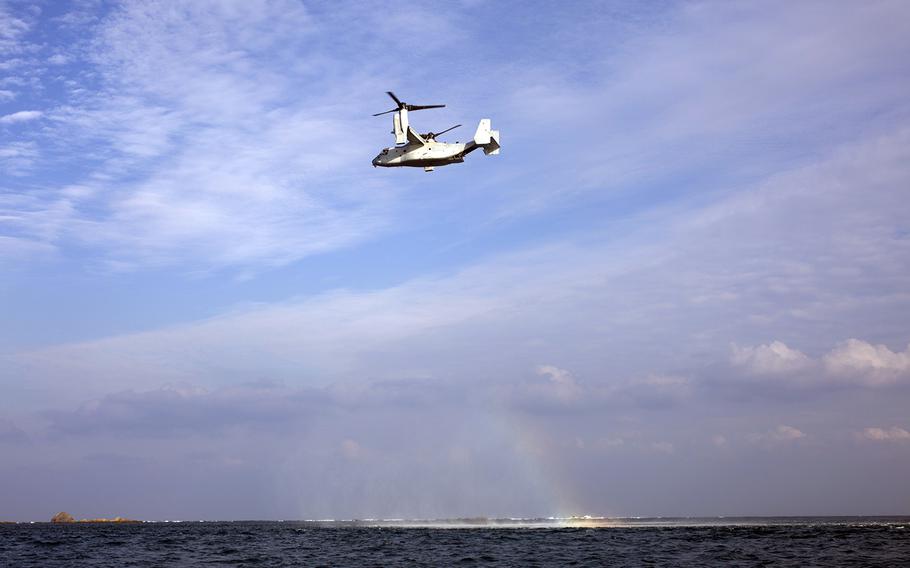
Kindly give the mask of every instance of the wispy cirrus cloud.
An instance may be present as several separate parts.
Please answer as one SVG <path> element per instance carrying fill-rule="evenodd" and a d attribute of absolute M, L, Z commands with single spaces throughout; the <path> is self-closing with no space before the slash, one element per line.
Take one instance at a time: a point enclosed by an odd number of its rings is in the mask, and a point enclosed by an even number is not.
<path fill-rule="evenodd" d="M 503 208 L 515 214 L 551 207 L 593 191 L 619 200 L 628 191 L 664 196 L 729 191 L 729 185 L 812 160 L 859 135 L 887 131 L 910 114 L 905 96 L 904 64 L 889 55 L 910 48 L 905 32 L 893 17 L 907 9 L 899 3 L 884 2 L 832 14 L 826 3 L 778 4 L 770 10 L 710 2 L 683 3 L 613 30 L 608 22 L 596 22 L 613 33 L 598 34 L 586 46 L 585 84 L 577 84 L 577 61 L 564 61 L 517 71 L 519 80 L 499 113 L 510 117 L 512 134 L 520 148 L 545 164 L 572 163 L 571 173 L 552 166 L 553 177 L 539 185 L 534 200 L 517 197 Z M 565 141 L 569 135 L 580 143 L 540 144 L 547 137 Z M 889 108 L 889 117 L 875 117 L 880 108 Z M 592 22 L 577 22 L 579 33 Z M 844 37 L 852 37 L 856 42 L 845 45 Z"/>
<path fill-rule="evenodd" d="M 41 90 L 39 75 L 41 74 L 40 55 L 44 45 L 32 35 L 39 24 L 42 8 L 36 4 L 4 2 L 0 2 L 0 105 L 23 96 L 30 95 Z M 8 109 L 0 109 L 0 114 L 11 114 Z"/>
<path fill-rule="evenodd" d="M 177 7 L 154 3 L 121 6 L 87 21 L 93 36 L 78 55 L 91 68 L 73 67 L 71 102 L 45 114 L 58 125 L 52 136 L 90 148 L 80 166 L 94 165 L 74 182 L 95 188 L 92 200 L 42 191 L 49 208 L 65 203 L 75 211 L 56 232 L 90 248 L 93 257 L 119 267 L 186 265 L 247 268 L 287 264 L 305 256 L 353 245 L 392 228 L 409 205 L 396 190 L 385 179 L 359 172 L 376 145 L 365 141 L 363 98 L 388 88 L 389 66 L 407 68 L 410 81 L 421 81 L 406 55 L 390 64 L 385 46 L 401 37 L 401 26 L 388 24 L 414 15 L 405 10 L 369 16 L 345 4 L 332 13 L 286 1 L 269 2 L 196 4 Z M 451 96 L 488 110 L 507 126 L 515 154 L 531 157 L 520 169 L 501 172 L 495 181 L 468 178 L 446 205 L 470 206 L 484 223 L 503 215 L 532 213 L 568 194 L 645 192 L 659 197 L 733 190 L 725 185 L 753 179 L 768 169 L 786 169 L 822 154 L 857 134 L 852 125 L 867 124 L 866 133 L 886 131 L 906 111 L 897 60 L 886 55 L 904 49 L 907 36 L 894 23 L 902 6 L 886 3 L 835 18 L 823 3 L 787 6 L 786 27 L 772 13 L 712 4 L 685 5 L 629 23 L 620 10 L 605 11 L 597 21 L 617 33 L 586 39 L 585 82 L 579 86 L 560 52 L 528 71 L 516 67 L 508 52 L 484 59 L 484 69 L 498 76 L 497 97 L 488 97 L 489 84 L 475 84 Z M 472 60 L 484 52 L 459 10 L 447 15 L 434 14 L 428 34 L 459 35 Z M 554 162 L 574 164 L 572 177 L 548 178 Z M 593 126 L 597 133 L 581 145 L 565 144 L 571 132 L 588 132 Z M 700 167 L 702 185 L 666 181 L 688 178 Z M 579 33 L 595 25 L 589 20 L 578 20 Z M 442 91 L 434 82 L 422 81 L 423 90 Z M 580 35 L 560 29 L 570 43 Z M 718 162 L 732 165 L 721 169 L 704 167 Z M 807 150 L 796 160 L 793 145 Z M 805 132 L 826 132 L 809 140 Z M 856 39 L 844 50 L 843 37 Z M 889 118 L 874 112 L 889 107 Z"/>
<path fill-rule="evenodd" d="M 54 361 L 66 361 L 66 372 L 82 374 L 103 390 L 129 376 L 141 383 L 235 376 L 265 372 L 292 382 L 424 376 L 485 375 L 487 364 L 498 366 L 514 379 L 541 365 L 570 359 L 572 376 L 599 383 L 605 372 L 612 381 L 634 377 L 690 375 L 706 364 L 729 364 L 729 343 L 748 345 L 751 337 L 802 337 L 797 350 L 789 340 L 734 348 L 731 367 L 740 373 L 779 378 L 775 383 L 825 367 L 804 352 L 824 353 L 839 341 L 844 328 L 857 338 L 886 334 L 890 343 L 906 341 L 902 313 L 908 302 L 907 240 L 901 236 L 907 206 L 895 190 L 908 180 L 905 134 L 896 134 L 836 152 L 826 162 L 781 175 L 742 194 L 721 201 L 692 216 L 675 217 L 673 209 L 648 218 L 643 228 L 618 241 L 610 235 L 590 234 L 580 245 L 570 241 L 497 257 L 451 274 L 440 274 L 373 291 L 337 291 L 313 297 L 240 310 L 213 319 L 150 332 L 39 350 L 19 357 L 48 377 L 60 377 Z M 871 385 L 873 375 L 856 366 L 858 373 L 827 383 L 833 385 Z M 821 317 L 846 327 L 815 333 Z M 884 361 L 902 361 L 900 353 L 871 348 Z M 688 339 L 670 353 L 661 346 L 678 343 L 680 335 Z M 825 384 L 805 377 L 792 384 Z M 185 345 L 194 345 L 197 356 L 187 357 Z M 748 383 L 767 388 L 765 380 Z"/>
<path fill-rule="evenodd" d="M 38 151 L 37 147 L 33 142 L 17 141 L 4 145 L 0 145 L 0 170 L 9 175 L 19 176 L 27 174 L 33 165 L 38 155 Z M 4 196 L 3 201 L 8 203 L 14 200 L 20 200 L 24 201 L 29 198 L 16 195 Z M 15 214 L 11 210 L 10 214 Z"/>
<path fill-rule="evenodd" d="M 12 113 L 6 115 L 0 116 L 0 124 L 13 124 L 35 120 L 41 118 L 43 114 L 41 111 L 31 110 L 25 110 Z"/>
<path fill-rule="evenodd" d="M 22 52 L 24 48 L 23 43 L 24 37 L 32 27 L 35 14 L 34 7 L 30 10 L 22 12 L 16 11 L 14 12 L 12 8 L 6 1 L 0 4 L 0 54 L 7 56 L 14 55 Z"/>
<path fill-rule="evenodd" d="M 64 218 L 44 218 L 44 234 L 66 235 L 66 241 L 90 247 L 96 259 L 118 268 L 201 263 L 201 268 L 273 266 L 357 242 L 387 227 L 386 208 L 394 189 L 366 177 L 366 157 L 372 150 L 343 106 L 359 94 L 351 85 L 359 79 L 341 79 L 321 89 L 306 88 L 310 80 L 332 63 L 316 55 L 301 55 L 327 31 L 316 27 L 304 6 L 293 2 L 193 4 L 179 7 L 156 4 L 119 6 L 88 27 L 94 34 L 68 66 L 70 102 L 43 113 L 51 134 L 40 138 L 48 156 L 62 155 L 54 146 L 77 144 L 85 149 L 71 170 L 84 174 L 69 181 L 87 190 L 77 195 L 54 188 L 32 193 L 49 209 L 70 208 L 71 214 Z M 20 122 L 40 116 L 31 112 L 11 114 L 0 120 Z M 56 247 L 65 241 L 52 239 L 45 243 Z"/>

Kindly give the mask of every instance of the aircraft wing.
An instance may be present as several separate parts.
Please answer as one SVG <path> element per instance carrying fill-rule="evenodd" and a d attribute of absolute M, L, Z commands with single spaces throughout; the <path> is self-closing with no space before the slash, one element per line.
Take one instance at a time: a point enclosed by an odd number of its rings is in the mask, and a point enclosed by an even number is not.
<path fill-rule="evenodd" d="M 407 131 L 407 138 L 409 143 L 412 144 L 426 145 L 426 140 L 421 137 L 412 127 L 408 126 Z"/>

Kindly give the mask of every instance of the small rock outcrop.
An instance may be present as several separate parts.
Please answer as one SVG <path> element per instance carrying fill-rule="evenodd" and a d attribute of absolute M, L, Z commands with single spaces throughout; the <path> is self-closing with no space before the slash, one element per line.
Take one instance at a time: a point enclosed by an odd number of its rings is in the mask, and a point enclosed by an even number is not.
<path fill-rule="evenodd" d="M 75 522 L 75 519 L 69 514 L 65 512 L 60 512 L 52 517 L 51 522 L 54 523 L 70 523 Z"/>
<path fill-rule="evenodd" d="M 51 520 L 52 523 L 139 523 L 143 521 L 135 520 L 118 516 L 113 518 L 104 518 L 82 519 L 77 520 L 69 514 L 65 512 L 60 512 L 54 516 Z"/>

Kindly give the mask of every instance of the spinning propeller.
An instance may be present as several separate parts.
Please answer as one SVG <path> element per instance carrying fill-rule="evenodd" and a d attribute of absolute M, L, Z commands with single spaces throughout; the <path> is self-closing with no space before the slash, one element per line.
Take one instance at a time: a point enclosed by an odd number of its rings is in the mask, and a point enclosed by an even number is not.
<path fill-rule="evenodd" d="M 417 110 L 446 107 L 443 105 L 414 105 L 408 104 L 398 99 L 393 92 L 389 91 L 386 93 L 394 100 L 398 107 L 396 108 L 372 115 L 375 116 L 379 116 L 385 114 L 402 110 L 414 111 Z"/>

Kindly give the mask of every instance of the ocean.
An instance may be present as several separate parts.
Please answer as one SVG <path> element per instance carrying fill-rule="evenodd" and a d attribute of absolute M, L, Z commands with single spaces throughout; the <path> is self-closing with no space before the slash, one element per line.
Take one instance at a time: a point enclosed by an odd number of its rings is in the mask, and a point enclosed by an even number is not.
<path fill-rule="evenodd" d="M 838 517 L 828 518 L 576 519 L 411 521 L 285 521 L 97 523 L 81 524 L 23 523 L 0 525 L 0 567 L 92 567 L 331 566 L 400 567 L 429 566 L 677 566 L 910 567 L 910 517 Z"/>

